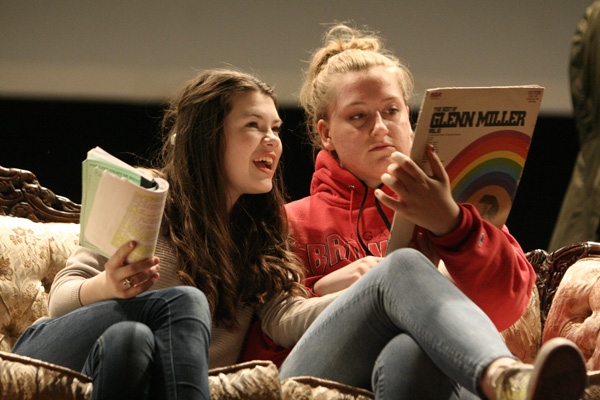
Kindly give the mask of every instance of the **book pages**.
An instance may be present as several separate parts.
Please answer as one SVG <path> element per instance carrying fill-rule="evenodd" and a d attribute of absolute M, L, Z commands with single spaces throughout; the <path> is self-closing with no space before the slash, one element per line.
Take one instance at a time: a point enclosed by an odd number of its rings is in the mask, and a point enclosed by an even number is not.
<path fill-rule="evenodd" d="M 91 208 L 85 231 L 85 238 L 100 250 L 101 254 L 110 257 L 116 250 L 129 241 L 135 240 L 137 245 L 134 251 L 130 253 L 128 261 L 132 262 L 144 259 L 153 255 L 156 245 L 163 213 L 168 185 L 163 179 L 157 190 L 149 190 L 138 185 L 125 178 L 121 178 L 104 170 L 95 194 L 94 202 Z"/>
<path fill-rule="evenodd" d="M 88 152 L 88 157 L 82 164 L 82 209 L 80 223 L 80 235 L 79 244 L 89 248 L 107 257 L 111 257 L 117 249 L 129 241 L 134 240 L 137 244 L 135 250 L 129 255 L 128 263 L 148 258 L 154 254 L 169 185 L 165 180 L 152 177 L 144 171 L 132 167 L 101 149 L 97 147 Z"/>

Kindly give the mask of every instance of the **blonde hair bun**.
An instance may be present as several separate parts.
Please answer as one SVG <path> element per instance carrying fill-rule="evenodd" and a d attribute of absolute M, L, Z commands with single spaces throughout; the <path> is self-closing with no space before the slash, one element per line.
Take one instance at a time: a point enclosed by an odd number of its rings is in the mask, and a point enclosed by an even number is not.
<path fill-rule="evenodd" d="M 322 146 L 317 129 L 317 124 L 320 119 L 326 119 L 329 105 L 334 101 L 334 95 L 335 77 L 347 73 L 365 71 L 373 67 L 380 66 L 391 67 L 395 69 L 405 102 L 407 105 L 414 86 L 411 72 L 390 51 L 384 48 L 382 40 L 377 34 L 366 30 L 359 30 L 343 24 L 336 24 L 327 30 L 323 39 L 323 46 L 315 51 L 312 55 L 303 85 L 300 92 L 300 102 L 306 113 L 307 117 L 306 122 L 308 135 L 315 149 L 320 150 Z"/>

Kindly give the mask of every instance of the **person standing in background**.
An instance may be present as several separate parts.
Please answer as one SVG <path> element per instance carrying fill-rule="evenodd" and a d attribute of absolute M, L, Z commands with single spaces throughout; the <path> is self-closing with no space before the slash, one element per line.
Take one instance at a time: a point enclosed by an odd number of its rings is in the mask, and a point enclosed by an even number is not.
<path fill-rule="evenodd" d="M 548 247 L 548 251 L 553 251 L 559 248 L 576 242 L 593 241 L 600 241 L 600 36 L 600 1 L 596 1 L 587 8 L 572 39 L 569 71 L 572 100 L 580 147 L 572 174 Z"/>

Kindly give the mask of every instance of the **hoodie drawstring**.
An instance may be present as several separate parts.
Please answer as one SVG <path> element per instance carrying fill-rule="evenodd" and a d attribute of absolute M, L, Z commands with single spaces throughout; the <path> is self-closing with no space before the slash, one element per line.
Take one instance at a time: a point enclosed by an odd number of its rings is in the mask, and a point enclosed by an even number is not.
<path fill-rule="evenodd" d="M 355 190 L 355 186 L 353 185 L 349 185 L 350 195 L 350 204 L 348 218 L 349 219 L 348 221 L 350 225 L 352 224 L 352 220 L 353 204 L 353 199 Z"/>
<path fill-rule="evenodd" d="M 360 220 L 361 216 L 367 197 L 369 188 L 364 182 L 363 184 L 365 187 L 365 192 L 359 211 L 357 219 L 356 230 L 358 240 L 366 255 L 371 256 L 373 255 L 364 242 L 363 243 L 362 237 L 360 234 Z M 385 213 L 381 207 L 381 205 L 377 198 L 375 198 L 375 204 L 379 214 L 389 231 L 391 228 L 391 224 Z M 351 186 L 351 205 L 350 210 L 352 210 L 352 203 L 354 190 L 354 186 Z M 382 184 L 378 187 L 380 188 L 384 185 Z"/>
<path fill-rule="evenodd" d="M 375 203 L 379 213 L 386 226 L 388 230 L 391 230 L 391 224 L 385 213 L 381 207 L 381 203 L 379 202 L 377 198 L 375 198 Z M 382 184 L 377 188 L 382 189 L 380 188 L 384 185 Z"/>
<path fill-rule="evenodd" d="M 365 190 L 364 194 L 358 214 L 357 219 L 356 229 L 357 237 L 361 246 L 365 252 L 367 256 L 371 256 L 373 255 L 368 248 L 365 243 L 364 243 L 360 234 L 360 220 L 364 205 L 366 201 L 368 193 L 368 187 L 364 182 L 360 182 L 364 185 Z"/>

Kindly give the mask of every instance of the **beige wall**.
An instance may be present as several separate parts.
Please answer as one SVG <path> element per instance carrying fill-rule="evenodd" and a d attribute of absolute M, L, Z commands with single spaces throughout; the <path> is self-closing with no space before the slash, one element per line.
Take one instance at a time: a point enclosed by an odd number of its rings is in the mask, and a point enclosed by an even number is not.
<path fill-rule="evenodd" d="M 525 84 L 539 84 L 547 87 L 541 111 L 548 113 L 566 114 L 571 112 L 567 74 L 570 40 L 577 24 L 590 0 L 462 0 L 370 1 L 366 0 L 238 1 L 135 1 L 113 0 L 90 1 L 3 0 L 0 4 L 0 96 L 74 98 L 146 102 L 162 101 L 170 96 L 198 70 L 231 64 L 256 73 L 275 87 L 282 103 L 295 105 L 297 92 L 309 50 L 318 46 L 326 22 L 350 20 L 380 32 L 397 55 L 409 65 L 416 78 L 415 106 L 419 104 L 424 88 L 440 86 L 471 86 Z"/>

